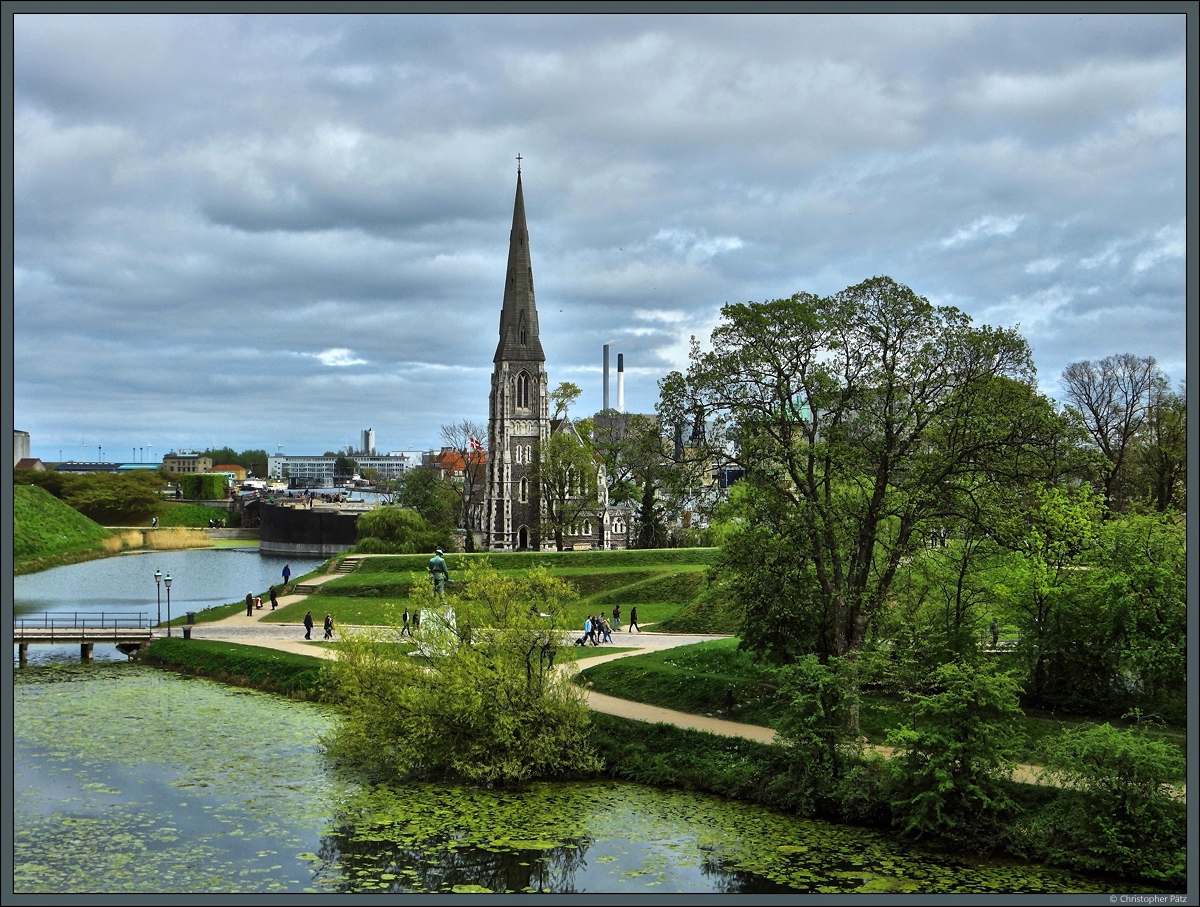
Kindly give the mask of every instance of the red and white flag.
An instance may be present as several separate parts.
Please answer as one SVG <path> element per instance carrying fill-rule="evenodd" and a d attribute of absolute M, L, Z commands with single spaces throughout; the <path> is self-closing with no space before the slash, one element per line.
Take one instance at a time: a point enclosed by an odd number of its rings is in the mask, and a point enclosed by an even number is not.
<path fill-rule="evenodd" d="M 469 440 L 470 449 L 473 451 L 483 451 L 484 447 L 480 441 L 472 437 Z"/>

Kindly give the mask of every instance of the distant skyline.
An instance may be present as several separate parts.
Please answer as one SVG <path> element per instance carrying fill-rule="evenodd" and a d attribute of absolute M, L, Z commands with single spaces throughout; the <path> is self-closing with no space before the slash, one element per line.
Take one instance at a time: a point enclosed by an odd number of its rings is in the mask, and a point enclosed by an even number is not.
<path fill-rule="evenodd" d="M 361 430 L 373 426 L 378 452 L 439 448 L 442 423 L 485 422 L 519 153 L 542 338 L 551 385 L 571 380 L 584 390 L 574 416 L 600 410 L 602 345 L 611 344 L 611 401 L 616 403 L 616 354 L 624 353 L 626 410 L 653 412 L 660 377 L 685 365 L 690 336 L 705 343 L 723 304 L 836 291 L 884 273 L 938 304 L 958 306 L 978 324 L 1017 326 L 1031 344 L 1041 390 L 1058 399 L 1065 365 L 1125 352 L 1154 357 L 1176 387 L 1186 376 L 1185 15 L 1059 15 L 14 15 L 14 421 L 39 459 L 134 460 L 129 451 L 232 447 L 305 456 L 358 444 Z"/>

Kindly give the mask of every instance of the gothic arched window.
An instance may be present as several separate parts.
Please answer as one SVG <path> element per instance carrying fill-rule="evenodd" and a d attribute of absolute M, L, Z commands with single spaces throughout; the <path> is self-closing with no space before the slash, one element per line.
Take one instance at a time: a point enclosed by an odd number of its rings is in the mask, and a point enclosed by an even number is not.
<path fill-rule="evenodd" d="M 518 331 L 518 338 L 520 345 L 525 346 L 528 342 L 528 331 L 524 312 L 522 311 L 520 315 Z"/>
<path fill-rule="evenodd" d="M 525 503 L 528 501 L 528 479 L 524 477 L 520 479 L 519 486 L 519 498 L 520 502 Z"/>
<path fill-rule="evenodd" d="M 523 371 L 516 377 L 516 406 L 520 408 L 528 408 L 530 404 L 529 401 L 529 375 Z"/>

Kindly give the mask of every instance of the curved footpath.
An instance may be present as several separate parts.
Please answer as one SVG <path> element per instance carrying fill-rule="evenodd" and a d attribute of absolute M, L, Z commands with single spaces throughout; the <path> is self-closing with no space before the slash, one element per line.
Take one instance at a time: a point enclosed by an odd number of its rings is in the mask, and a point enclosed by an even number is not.
<path fill-rule="evenodd" d="M 191 637 L 252 645 L 323 658 L 337 658 L 337 651 L 321 645 L 323 615 L 314 614 L 313 640 L 304 640 L 304 626 L 299 623 L 264 622 L 262 618 L 271 613 L 268 604 L 249 617 L 243 611 L 217 621 L 191 626 Z M 769 728 L 672 710 L 594 692 L 589 685 L 583 689 L 586 702 L 591 710 L 649 723 L 664 723 L 684 728 L 767 743 L 775 742 L 777 732 Z M 613 633 L 614 647 L 631 648 L 623 652 L 605 652 L 598 646 L 595 655 L 580 659 L 565 666 L 566 670 L 576 670 L 628 656 L 728 637 L 727 635 L 634 633 L 624 629 Z M 1025 783 L 1039 783 L 1039 766 L 1019 764 L 1014 767 L 1013 779 Z M 280 607 L 304 601 L 308 595 L 288 594 L 277 598 Z M 305 587 L 319 585 L 340 575 L 332 573 L 304 580 Z M 875 744 L 868 747 L 888 758 L 893 749 Z M 1179 784 L 1177 791 L 1179 798 L 1186 798 L 1186 788 Z"/>

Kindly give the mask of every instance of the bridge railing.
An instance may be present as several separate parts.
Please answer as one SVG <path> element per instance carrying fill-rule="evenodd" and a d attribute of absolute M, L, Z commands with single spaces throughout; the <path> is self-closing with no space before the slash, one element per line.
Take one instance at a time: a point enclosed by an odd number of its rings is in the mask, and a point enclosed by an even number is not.
<path fill-rule="evenodd" d="M 14 618 L 14 629 L 19 633 L 25 631 L 33 632 L 42 631 L 100 629 L 147 629 L 152 625 L 148 612 L 102 612 L 47 612 Z"/>

